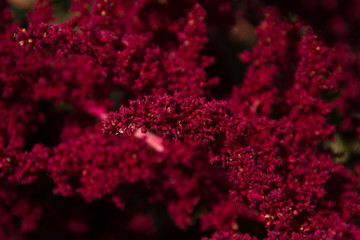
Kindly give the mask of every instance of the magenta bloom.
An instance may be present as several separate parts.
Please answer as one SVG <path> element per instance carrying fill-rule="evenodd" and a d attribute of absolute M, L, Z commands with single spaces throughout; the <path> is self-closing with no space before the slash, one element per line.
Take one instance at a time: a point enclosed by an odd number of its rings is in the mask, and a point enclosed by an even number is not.
<path fill-rule="evenodd" d="M 0 2 L 0 155 L 0 239 L 247 239 L 360 239 L 360 202 L 359 187 L 360 165 L 359 118 L 360 89 L 358 36 L 352 32 L 359 19 L 349 5 L 355 2 L 319 1 L 289 4 L 281 1 L 182 0 L 83 0 L 61 1 L 37 0 L 30 9 L 21 9 L 21 1 Z M 323 20 L 310 16 L 317 9 Z M 322 26 L 328 26 L 323 32 L 318 29 Z"/>

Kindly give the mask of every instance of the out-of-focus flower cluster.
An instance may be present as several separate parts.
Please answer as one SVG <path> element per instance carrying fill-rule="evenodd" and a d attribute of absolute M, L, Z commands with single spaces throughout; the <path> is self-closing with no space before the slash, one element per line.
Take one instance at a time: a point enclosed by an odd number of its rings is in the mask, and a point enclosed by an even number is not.
<path fill-rule="evenodd" d="M 0 239 L 47 239 L 55 237 L 70 239 L 360 239 L 360 197 L 358 193 L 360 169 L 357 159 L 360 132 L 358 107 L 360 80 L 357 68 L 357 55 L 347 38 L 338 39 L 332 45 L 311 26 L 312 21 L 301 14 L 287 16 L 274 7 L 262 8 L 262 3 L 258 2 L 257 15 L 261 16 L 256 28 L 257 44 L 238 54 L 239 60 L 246 65 L 244 80 L 234 85 L 216 68 L 220 66 L 217 58 L 222 48 L 219 35 L 227 38 L 236 21 L 236 15 L 253 8 L 253 0 L 243 4 L 228 0 L 138 0 L 72 0 L 67 19 L 60 24 L 55 13 L 56 1 L 37 0 L 23 22 L 14 18 L 14 9 L 4 1 L 0 3 L 0 115 L 2 119 L 0 126 Z M 355 12 L 347 12 L 347 20 L 356 21 L 351 16 Z M 279 9 L 288 9 L 284 3 L 279 3 Z M 223 87 L 230 84 L 230 91 L 225 91 Z M 339 158 L 348 165 L 340 164 Z"/>

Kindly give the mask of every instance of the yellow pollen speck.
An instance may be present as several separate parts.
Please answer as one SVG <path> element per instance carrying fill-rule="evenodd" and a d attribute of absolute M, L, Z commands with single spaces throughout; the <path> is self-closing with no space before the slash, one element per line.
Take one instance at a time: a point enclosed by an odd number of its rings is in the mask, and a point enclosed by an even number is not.
<path fill-rule="evenodd" d="M 24 41 L 19 41 L 19 45 L 23 46 L 24 45 Z"/>
<path fill-rule="evenodd" d="M 24 29 L 23 27 L 22 32 L 25 33 L 26 31 L 25 27 Z"/>
<path fill-rule="evenodd" d="M 264 217 L 265 219 L 270 218 L 270 215 L 268 214 L 267 213 Z"/>
<path fill-rule="evenodd" d="M 320 50 L 320 46 L 318 46 L 315 48 L 317 52 L 318 51 Z"/>
<path fill-rule="evenodd" d="M 113 126 L 117 125 L 113 122 L 111 122 L 112 126 Z"/>
<path fill-rule="evenodd" d="M 28 39 L 28 43 L 33 43 L 33 40 L 32 39 Z"/>
<path fill-rule="evenodd" d="M 188 21 L 188 23 L 189 25 L 193 25 L 194 24 L 194 20 L 192 19 Z"/>
<path fill-rule="evenodd" d="M 237 223 L 236 222 L 232 222 L 231 226 L 233 230 L 238 230 L 239 227 Z"/>
<path fill-rule="evenodd" d="M 119 133 L 123 134 L 125 132 L 121 129 L 120 128 Z"/>
<path fill-rule="evenodd" d="M 101 16 L 106 16 L 106 12 L 104 10 L 101 12 Z"/>
<path fill-rule="evenodd" d="M 45 37 L 47 37 L 47 33 L 45 32 L 43 35 L 43 37 L 47 38 Z"/>

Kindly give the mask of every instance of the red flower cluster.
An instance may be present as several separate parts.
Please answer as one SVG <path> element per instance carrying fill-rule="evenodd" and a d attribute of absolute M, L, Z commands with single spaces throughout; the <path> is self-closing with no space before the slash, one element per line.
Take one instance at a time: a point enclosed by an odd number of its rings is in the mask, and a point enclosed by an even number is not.
<path fill-rule="evenodd" d="M 9 6 L 0 2 L 0 115 L 3 120 L 0 124 L 0 239 L 47 239 L 55 237 L 72 239 L 238 239 L 360 239 L 360 229 L 357 223 L 360 217 L 359 173 L 354 150 L 348 167 L 336 162 L 347 150 L 337 151 L 340 135 L 356 146 L 358 124 L 356 112 L 360 81 L 356 68 L 356 55 L 345 40 L 330 47 L 301 17 L 284 17 L 274 8 L 265 8 L 261 22 L 256 28 L 257 45 L 239 54 L 241 61 L 248 64 L 243 82 L 233 86 L 230 94 L 215 92 L 225 76 L 213 76 L 208 69 L 216 60 L 207 44 L 213 34 L 226 35 L 239 8 L 244 7 L 231 1 L 159 0 L 73 0 L 70 11 L 76 14 L 63 23 L 59 23 L 51 10 L 56 7 L 48 0 L 38 0 L 27 15 L 28 25 L 24 29 L 19 21 L 13 19 Z M 214 96 L 225 95 L 221 100 Z"/>

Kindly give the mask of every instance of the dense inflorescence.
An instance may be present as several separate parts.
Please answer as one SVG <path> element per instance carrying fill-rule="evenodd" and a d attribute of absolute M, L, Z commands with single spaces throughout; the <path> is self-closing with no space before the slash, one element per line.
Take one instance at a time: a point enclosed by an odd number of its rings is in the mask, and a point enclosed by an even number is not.
<path fill-rule="evenodd" d="M 246 10 L 235 1 L 109 0 L 74 0 L 64 20 L 60 22 L 55 10 L 60 7 L 49 0 L 38 0 L 27 14 L 25 23 L 15 19 L 7 2 L 0 2 L 0 115 L 2 119 L 0 126 L 0 239 L 50 239 L 56 236 L 67 239 L 231 239 L 359 239 L 360 197 L 358 193 L 360 166 L 357 162 L 360 130 L 357 110 L 360 80 L 357 71 L 357 56 L 345 38 L 332 46 L 306 22 L 296 15 L 284 16 L 274 7 L 261 9 L 261 19 L 256 28 L 257 44 L 238 54 L 239 60 L 247 65 L 242 82 L 231 86 L 231 91 L 219 93 L 217 87 L 228 80 L 225 75 L 215 76 L 213 69 L 219 67 L 216 62 L 219 49 L 212 49 L 217 35 L 226 36 L 234 23 L 234 15 Z"/>

